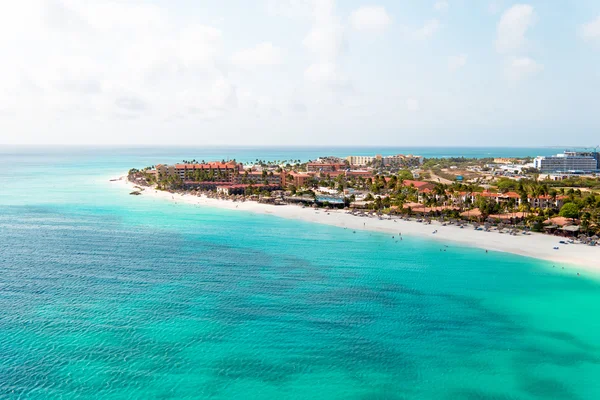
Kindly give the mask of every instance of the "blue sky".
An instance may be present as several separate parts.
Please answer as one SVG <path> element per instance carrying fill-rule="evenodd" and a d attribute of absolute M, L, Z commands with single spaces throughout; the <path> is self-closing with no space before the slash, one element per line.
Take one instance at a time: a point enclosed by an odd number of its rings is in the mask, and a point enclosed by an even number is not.
<path fill-rule="evenodd" d="M 3 4 L 0 11 L 0 48 L 6 61 L 0 68 L 0 143 L 51 144 L 182 144 L 303 145 L 326 144 L 367 145 L 454 145 L 564 146 L 600 144 L 598 102 L 600 83 L 600 2 L 590 0 L 517 2 L 502 0 L 363 1 L 351 0 L 192 0 L 30 0 Z"/>

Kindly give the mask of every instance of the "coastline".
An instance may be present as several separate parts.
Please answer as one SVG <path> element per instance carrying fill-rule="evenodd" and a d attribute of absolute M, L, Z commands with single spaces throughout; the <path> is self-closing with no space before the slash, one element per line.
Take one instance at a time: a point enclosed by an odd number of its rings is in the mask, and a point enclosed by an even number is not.
<path fill-rule="evenodd" d="M 444 226 L 435 220 L 430 225 L 401 219 L 382 219 L 359 217 L 348 214 L 343 210 L 319 210 L 292 205 L 271 205 L 252 201 L 238 202 L 160 191 L 150 188 L 145 188 L 140 194 L 144 197 L 231 210 L 248 212 L 335 226 L 355 230 L 365 230 L 395 235 L 400 232 L 404 235 L 424 238 L 492 251 L 509 253 L 533 258 L 559 264 L 566 264 L 580 267 L 595 273 L 600 273 L 600 247 L 593 247 L 580 244 L 559 245 L 561 238 L 538 233 L 514 236 L 507 234 L 501 234 L 496 231 L 487 232 L 475 230 L 471 227 L 460 228 L 453 225 Z M 134 184 L 125 176 L 110 179 L 110 184 L 120 185 L 129 190 L 134 190 Z M 553 250 L 557 245 L 559 250 Z"/>

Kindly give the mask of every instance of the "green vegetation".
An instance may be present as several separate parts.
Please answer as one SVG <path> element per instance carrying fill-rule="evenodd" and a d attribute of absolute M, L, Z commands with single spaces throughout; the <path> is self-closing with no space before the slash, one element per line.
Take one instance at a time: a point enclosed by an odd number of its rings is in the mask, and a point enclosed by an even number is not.
<path fill-rule="evenodd" d="M 566 218 L 575 219 L 579 217 L 579 207 L 574 203 L 567 203 L 565 204 L 564 204 L 559 213 L 559 215 Z"/>
<path fill-rule="evenodd" d="M 479 196 L 475 202 L 475 206 L 478 208 L 482 215 L 482 219 L 487 219 L 488 216 L 502 211 L 502 207 L 495 201 L 485 197 Z"/>
<path fill-rule="evenodd" d="M 541 179 L 537 171 L 528 171 L 528 178 L 514 179 L 503 177 L 486 180 L 490 184 L 481 186 L 472 182 L 478 182 L 482 180 L 471 180 L 473 175 L 479 177 L 475 171 L 470 177 L 462 170 L 461 174 L 470 181 L 443 184 L 430 181 L 425 190 L 406 183 L 414 179 L 413 172 L 405 166 L 399 165 L 391 166 L 376 162 L 370 178 L 359 174 L 330 173 L 324 172 L 304 178 L 303 188 L 290 183 L 286 188 L 292 195 L 315 197 L 315 188 L 325 187 L 342 195 L 350 191 L 367 202 L 367 207 L 378 212 L 416 214 L 420 212 L 416 206 L 403 208 L 410 202 L 437 209 L 429 211 L 431 215 L 459 218 L 462 212 L 476 208 L 481 212 L 480 222 L 495 214 L 516 214 L 510 219 L 512 223 L 524 223 L 534 230 L 542 230 L 546 219 L 558 215 L 571 219 L 586 233 L 600 233 L 600 196 L 594 192 L 600 190 L 600 178 L 576 177 L 558 181 Z M 306 170 L 306 164 L 296 160 L 257 161 L 253 163 L 263 166 L 262 174 L 251 174 L 247 171 L 197 170 L 188 172 L 183 180 L 176 174 L 169 175 L 146 168 L 141 170 L 131 169 L 128 174 L 139 184 L 155 185 L 162 190 L 178 190 L 184 187 L 184 181 L 207 182 L 232 181 L 231 173 L 236 177 L 235 181 L 245 184 L 267 184 L 275 174 L 285 173 L 287 182 L 293 182 L 292 171 L 301 172 Z M 423 168 L 451 181 L 455 181 L 455 175 L 442 170 L 456 165 L 458 171 L 473 166 L 480 168 L 494 160 L 457 157 L 426 159 Z M 268 194 L 264 188 L 249 186 L 245 195 Z M 500 199 L 480 195 L 485 188 L 492 193 L 508 194 Z M 431 180 L 427 172 L 420 172 L 419 180 Z M 346 207 L 356 198 L 352 196 L 344 196 Z M 191 164 L 197 161 L 183 161 Z"/>

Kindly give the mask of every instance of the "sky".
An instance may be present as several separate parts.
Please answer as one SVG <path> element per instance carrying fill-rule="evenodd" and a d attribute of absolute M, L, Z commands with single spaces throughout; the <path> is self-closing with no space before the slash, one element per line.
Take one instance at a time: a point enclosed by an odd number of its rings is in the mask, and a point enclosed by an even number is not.
<path fill-rule="evenodd" d="M 541 146 L 595 146 L 600 144 L 600 0 L 535 0 L 519 2 L 501 0 L 32 0 L 0 2 L 0 144 L 237 145 Z"/>

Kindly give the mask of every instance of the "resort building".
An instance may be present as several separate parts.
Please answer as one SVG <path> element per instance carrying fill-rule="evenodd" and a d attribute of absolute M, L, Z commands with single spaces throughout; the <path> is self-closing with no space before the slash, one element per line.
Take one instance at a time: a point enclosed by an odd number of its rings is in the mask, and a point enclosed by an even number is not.
<path fill-rule="evenodd" d="M 351 166 L 365 166 L 377 161 L 381 162 L 385 166 L 393 165 L 410 166 L 417 166 L 423 164 L 423 157 L 414 155 L 405 155 L 400 154 L 396 155 L 384 156 L 379 155 L 371 156 L 348 156 L 346 159 Z"/>
<path fill-rule="evenodd" d="M 521 206 L 523 203 L 521 195 L 515 192 L 499 193 L 494 193 L 486 191 L 480 193 L 470 193 L 465 196 L 463 194 L 462 202 L 469 198 L 470 202 L 474 203 L 479 196 L 484 197 L 492 200 L 499 204 L 509 203 L 512 200 L 515 207 Z M 568 196 L 557 196 L 553 198 L 549 195 L 542 195 L 537 197 L 529 196 L 527 201 L 532 208 L 537 208 L 546 209 L 551 208 L 560 209 L 563 205 Z"/>
<path fill-rule="evenodd" d="M 184 180 L 183 185 L 184 189 L 189 190 L 207 190 L 214 191 L 218 186 L 229 185 L 232 183 L 228 182 L 224 182 L 204 181 L 200 181 Z"/>
<path fill-rule="evenodd" d="M 282 173 L 271 172 L 245 171 L 244 172 L 234 176 L 233 181 L 236 184 L 246 184 L 255 183 L 282 186 Z"/>
<path fill-rule="evenodd" d="M 541 156 L 535 158 L 533 163 L 534 167 L 543 173 L 556 172 L 573 172 L 586 173 L 598 171 L 600 168 L 600 160 L 599 153 L 595 152 L 581 152 L 565 151 L 564 153 L 549 157 Z"/>
<path fill-rule="evenodd" d="M 535 197 L 529 197 L 528 200 L 531 206 L 535 208 L 540 208 L 544 209 L 551 208 L 560 209 L 564 205 L 565 201 L 569 196 L 558 196 L 554 199 L 548 195 L 543 196 Z"/>
<path fill-rule="evenodd" d="M 371 163 L 375 160 L 380 160 L 383 158 L 379 155 L 375 156 L 348 156 L 346 159 L 351 166 L 365 166 Z"/>
<path fill-rule="evenodd" d="M 382 160 L 384 165 L 393 165 L 414 166 L 423 165 L 423 156 L 408 155 L 404 155 L 400 154 L 399 155 L 385 156 Z"/>
<path fill-rule="evenodd" d="M 346 176 L 349 177 L 361 177 L 365 179 L 372 178 L 373 176 L 372 172 L 364 170 L 353 170 L 349 171 L 346 171 Z"/>
<path fill-rule="evenodd" d="M 520 160 L 513 158 L 494 158 L 493 163 L 496 164 L 518 164 L 523 163 L 522 160 Z"/>
<path fill-rule="evenodd" d="M 307 164 L 307 170 L 310 172 L 324 172 L 341 171 L 347 169 L 346 164 L 342 163 L 329 163 L 315 162 L 311 162 Z"/>
<path fill-rule="evenodd" d="M 234 175 L 239 173 L 241 166 L 232 161 L 230 162 L 216 162 L 201 164 L 176 164 L 171 166 L 159 164 L 156 168 L 158 174 L 167 176 L 178 175 L 183 180 L 191 178 L 196 171 L 202 171 L 217 178 L 221 181 L 231 182 Z"/>
<path fill-rule="evenodd" d="M 290 172 L 284 173 L 282 175 L 282 186 L 286 186 L 292 184 L 297 187 L 301 187 L 305 186 L 307 180 L 311 178 L 312 176 L 308 174 L 295 172 L 294 170 Z"/>
<path fill-rule="evenodd" d="M 418 191 L 422 191 L 426 189 L 431 190 L 436 186 L 433 183 L 429 182 L 410 180 L 405 180 L 402 182 L 403 186 L 416 188 Z"/>

